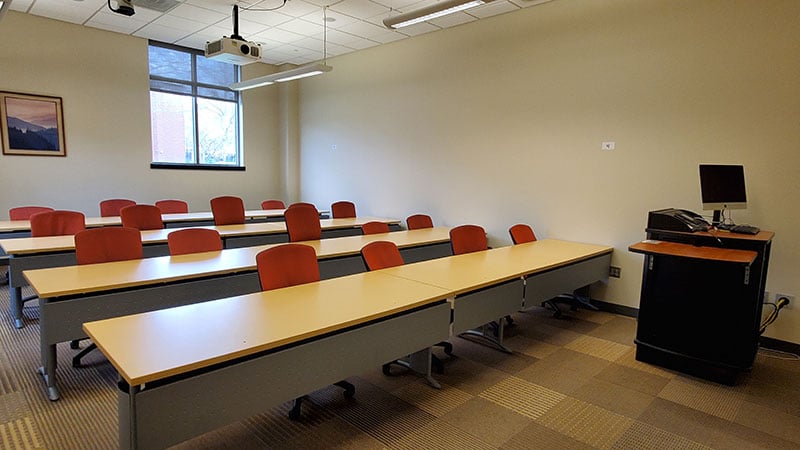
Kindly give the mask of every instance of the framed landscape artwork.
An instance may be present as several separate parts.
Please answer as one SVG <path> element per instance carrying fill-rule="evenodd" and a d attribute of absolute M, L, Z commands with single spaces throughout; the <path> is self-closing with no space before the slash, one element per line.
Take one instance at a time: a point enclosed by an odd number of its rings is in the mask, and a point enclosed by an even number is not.
<path fill-rule="evenodd" d="M 0 135 L 2 135 L 2 154 L 32 155 L 45 156 L 66 156 L 66 151 L 61 98 L 35 95 L 5 92 L 0 92 Z"/>

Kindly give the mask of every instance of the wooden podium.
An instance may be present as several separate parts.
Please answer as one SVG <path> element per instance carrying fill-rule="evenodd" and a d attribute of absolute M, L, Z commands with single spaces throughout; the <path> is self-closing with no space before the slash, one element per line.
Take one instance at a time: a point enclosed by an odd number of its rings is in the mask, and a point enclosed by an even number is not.
<path fill-rule="evenodd" d="M 757 235 L 742 235 L 725 232 L 702 232 L 688 233 L 648 229 L 648 240 L 631 245 L 628 250 L 645 255 L 643 278 L 636 338 L 637 360 L 658 365 L 726 384 L 734 384 L 739 374 L 751 368 L 757 351 L 764 289 L 771 243 L 774 233 L 762 231 Z"/>

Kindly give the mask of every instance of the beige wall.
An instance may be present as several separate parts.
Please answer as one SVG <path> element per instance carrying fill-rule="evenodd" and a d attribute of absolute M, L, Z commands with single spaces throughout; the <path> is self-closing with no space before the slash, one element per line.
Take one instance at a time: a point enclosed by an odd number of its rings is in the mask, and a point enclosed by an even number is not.
<path fill-rule="evenodd" d="M 304 81 L 300 89 L 301 197 L 323 205 L 342 198 L 356 201 L 360 213 L 399 217 L 425 211 L 441 225 L 480 224 L 488 230 L 493 245 L 508 245 L 507 228 L 516 221 L 533 224 L 538 236 L 609 244 L 615 247 L 612 263 L 622 267 L 622 276 L 596 288 L 593 295 L 610 302 L 637 308 L 643 257 L 629 253 L 626 246 L 643 238 L 647 211 L 669 206 L 700 210 L 698 162 L 745 164 L 750 208 L 733 212 L 733 219 L 776 231 L 768 283 L 769 290 L 800 295 L 798 229 L 800 114 L 800 2 L 793 0 L 558 0 L 539 6 L 331 59 L 334 72 Z M 800 304 L 783 313 L 767 335 L 800 344 Z M 601 141 L 616 141 L 615 151 L 601 151 Z"/>
<path fill-rule="evenodd" d="M 278 111 L 276 90 L 252 90 L 243 97 L 244 152 L 247 171 L 241 172 L 150 170 L 151 152 L 147 40 L 18 13 L 12 11 L 4 18 L 0 29 L 0 67 L 0 90 L 57 96 L 63 99 L 67 152 L 67 158 L 0 155 L 0 175 L 3 185 L 0 201 L 0 217 L 6 217 L 8 208 L 25 204 L 37 204 L 82 211 L 91 217 L 99 215 L 98 201 L 105 198 L 122 197 L 146 203 L 169 197 L 186 199 L 193 211 L 209 211 L 209 198 L 224 194 L 238 195 L 244 198 L 247 207 L 256 209 L 264 198 L 272 197 L 283 198 L 278 142 Z M 247 67 L 247 71 L 265 70 L 265 68 Z"/>

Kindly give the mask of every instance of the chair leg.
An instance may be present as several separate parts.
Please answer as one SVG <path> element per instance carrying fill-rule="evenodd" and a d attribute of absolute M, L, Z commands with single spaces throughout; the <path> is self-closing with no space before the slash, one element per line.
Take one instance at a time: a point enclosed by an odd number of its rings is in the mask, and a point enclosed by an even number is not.
<path fill-rule="evenodd" d="M 96 343 L 92 343 L 82 350 L 72 358 L 72 367 L 81 367 L 81 361 L 82 357 L 89 353 L 97 348 Z"/>
<path fill-rule="evenodd" d="M 452 355 L 453 351 L 453 346 L 450 342 L 444 341 L 437 343 L 436 346 L 442 347 L 444 351 L 448 356 Z"/>
<path fill-rule="evenodd" d="M 344 393 L 343 394 L 345 398 L 350 398 L 354 396 L 355 394 L 355 387 L 353 384 L 343 380 L 342 380 L 335 383 L 334 382 L 335 385 L 344 389 Z"/>
<path fill-rule="evenodd" d="M 293 407 L 289 410 L 288 416 L 290 419 L 295 421 L 300 419 L 301 415 L 302 403 L 303 397 L 299 397 L 295 399 Z M 355 387 L 353 384 L 343 380 L 341 380 L 333 384 L 344 389 L 344 393 L 343 394 L 345 398 L 352 398 L 355 394 Z"/>
<path fill-rule="evenodd" d="M 301 414 L 302 396 L 295 399 L 293 407 L 289 410 L 288 417 L 292 420 L 300 420 Z"/>
<path fill-rule="evenodd" d="M 76 350 L 80 348 L 79 343 L 81 341 L 77 340 L 72 340 L 70 343 L 70 348 L 74 350 Z"/>

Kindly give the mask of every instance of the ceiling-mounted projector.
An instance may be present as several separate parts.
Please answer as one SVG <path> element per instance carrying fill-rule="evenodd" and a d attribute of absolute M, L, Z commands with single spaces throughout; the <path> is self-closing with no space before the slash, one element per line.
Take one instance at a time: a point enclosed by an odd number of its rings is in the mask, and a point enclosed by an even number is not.
<path fill-rule="evenodd" d="M 218 40 L 207 42 L 205 46 L 205 55 L 207 58 L 238 65 L 244 65 L 259 61 L 261 58 L 261 44 L 228 37 L 224 37 Z"/>

